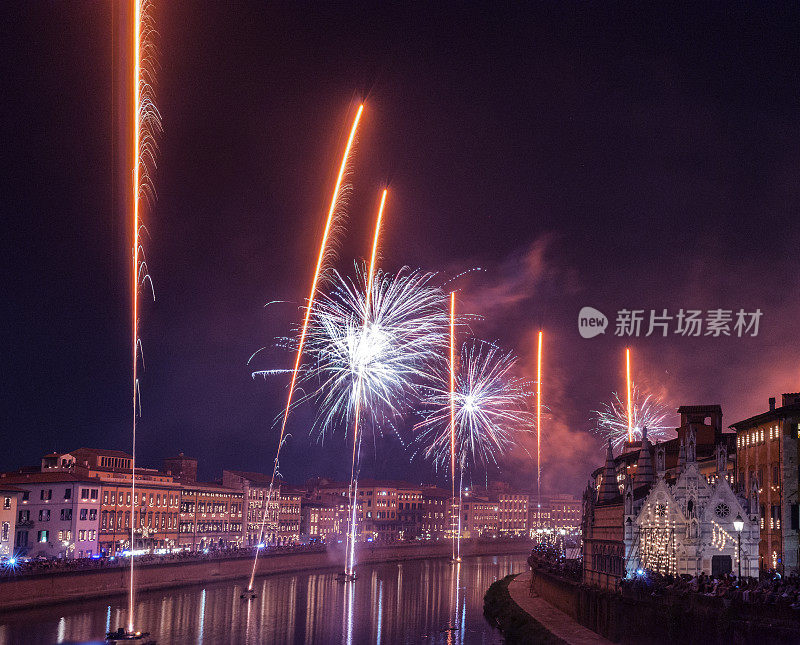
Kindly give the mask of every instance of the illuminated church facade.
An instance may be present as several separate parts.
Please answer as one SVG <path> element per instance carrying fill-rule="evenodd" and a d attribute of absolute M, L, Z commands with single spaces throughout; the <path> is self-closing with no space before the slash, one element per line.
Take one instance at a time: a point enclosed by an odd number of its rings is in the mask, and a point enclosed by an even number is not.
<path fill-rule="evenodd" d="M 637 470 L 638 488 L 645 484 L 650 486 L 646 494 L 635 499 L 633 479 L 627 476 L 623 490 L 625 574 L 631 578 L 640 570 L 656 571 L 663 574 L 714 575 L 729 573 L 745 576 L 759 576 L 758 554 L 759 534 L 757 489 L 752 489 L 750 500 L 735 494 L 726 476 L 727 453 L 724 444 L 717 445 L 717 477 L 707 477 L 701 473 L 697 462 L 696 435 L 692 427 L 686 434 L 686 443 L 681 445 L 681 455 L 676 481 L 667 483 L 664 446 L 655 445 L 655 469 L 649 462 L 650 445 L 645 437 Z"/>

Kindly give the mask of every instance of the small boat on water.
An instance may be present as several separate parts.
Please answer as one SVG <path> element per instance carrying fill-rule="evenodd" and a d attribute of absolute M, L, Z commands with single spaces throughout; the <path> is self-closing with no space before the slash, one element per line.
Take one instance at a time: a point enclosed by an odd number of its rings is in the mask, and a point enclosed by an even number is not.
<path fill-rule="evenodd" d="M 250 600 L 254 599 L 258 596 L 257 595 L 255 591 L 246 591 L 241 594 L 240 595 L 240 599 Z"/>
<path fill-rule="evenodd" d="M 123 643 L 132 643 L 136 645 L 156 645 L 156 641 L 150 638 L 149 632 L 128 632 L 121 626 L 117 631 L 107 632 L 105 642 L 110 644 Z"/>

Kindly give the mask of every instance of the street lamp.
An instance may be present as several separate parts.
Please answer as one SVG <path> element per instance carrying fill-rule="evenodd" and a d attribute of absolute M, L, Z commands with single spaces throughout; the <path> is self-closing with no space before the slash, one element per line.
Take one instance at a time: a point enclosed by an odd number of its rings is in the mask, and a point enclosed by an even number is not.
<path fill-rule="evenodd" d="M 741 586 L 741 534 L 744 527 L 744 523 L 743 519 L 739 513 L 737 513 L 737 517 L 734 519 L 733 524 L 735 530 L 736 530 L 738 538 L 738 581 Z"/>

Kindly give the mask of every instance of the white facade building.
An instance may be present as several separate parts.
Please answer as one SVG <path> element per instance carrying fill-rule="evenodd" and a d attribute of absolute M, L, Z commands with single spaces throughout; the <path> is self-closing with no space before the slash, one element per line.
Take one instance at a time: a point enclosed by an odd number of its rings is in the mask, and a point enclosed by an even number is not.
<path fill-rule="evenodd" d="M 15 553 L 32 557 L 43 556 L 50 558 L 75 558 L 90 557 L 98 553 L 98 543 L 100 500 L 100 482 L 87 480 L 63 473 L 19 473 L 5 476 L 3 480 L 22 490 L 18 500 L 15 543 Z"/>
<path fill-rule="evenodd" d="M 712 484 L 699 471 L 696 458 L 696 439 L 694 431 L 689 429 L 686 446 L 681 445 L 681 461 L 677 479 L 671 486 L 664 478 L 664 450 L 656 445 L 656 476 L 646 496 L 635 495 L 631 479 L 627 478 L 624 490 L 624 533 L 626 572 L 631 577 L 641 568 L 665 574 L 714 575 L 729 573 L 746 577 L 759 575 L 758 551 L 759 534 L 757 490 L 753 490 L 748 501 L 734 493 L 725 476 L 714 477 Z M 720 473 L 725 473 L 727 458 L 724 446 L 720 445 L 716 451 Z M 636 479 L 646 478 L 647 463 L 640 462 Z"/>

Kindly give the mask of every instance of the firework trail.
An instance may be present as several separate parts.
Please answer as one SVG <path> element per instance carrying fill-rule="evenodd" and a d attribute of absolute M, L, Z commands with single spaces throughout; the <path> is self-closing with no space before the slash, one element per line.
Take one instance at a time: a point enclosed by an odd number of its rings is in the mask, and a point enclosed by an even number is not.
<path fill-rule="evenodd" d="M 642 428 L 647 427 L 649 439 L 658 441 L 669 439 L 672 435 L 672 427 L 666 422 L 672 410 L 654 396 L 643 392 L 635 384 L 631 382 L 631 390 L 630 407 L 615 391 L 609 402 L 602 404 L 601 409 L 594 412 L 596 426 L 593 432 L 606 441 L 610 439 L 613 447 L 620 450 L 629 438 L 629 422 L 634 441 L 642 438 Z"/>
<path fill-rule="evenodd" d="M 456 425 L 456 398 L 455 394 L 456 388 L 455 343 L 455 292 L 450 292 L 449 340 L 449 404 L 450 454 L 452 491 L 451 511 L 452 515 L 452 506 L 455 502 Z M 452 558 L 455 562 L 459 559 L 460 545 L 460 529 L 453 517 L 453 547 Z M 461 514 L 461 484 L 459 484 L 459 503 L 457 509 L 458 524 L 460 524 Z M 463 462 L 461 470 L 463 477 Z"/>
<path fill-rule="evenodd" d="M 333 230 L 336 212 L 342 189 L 342 183 L 348 166 L 348 162 L 354 143 L 364 106 L 361 104 L 354 119 L 340 166 L 328 213 L 308 299 L 304 318 L 300 331 L 295 360 L 285 408 L 282 416 L 281 427 L 271 481 L 268 491 L 267 502 L 259 534 L 258 545 L 262 542 L 268 514 L 269 505 L 273 492 L 275 478 L 277 473 L 280 454 L 290 410 L 297 383 L 309 322 L 325 260 L 329 253 L 329 239 Z M 254 560 L 247 591 L 252 591 L 258 558 L 259 549 L 256 549 Z"/>
<path fill-rule="evenodd" d="M 542 363 L 543 333 L 540 329 L 538 333 L 537 354 L 536 414 L 537 453 L 537 517 L 540 512 L 541 506 L 541 410 Z"/>
<path fill-rule="evenodd" d="M 454 400 L 455 404 L 455 429 L 458 460 L 463 461 L 464 467 L 497 464 L 497 458 L 514 445 L 517 432 L 529 432 L 534 423 L 534 418 L 527 409 L 528 394 L 525 381 L 513 375 L 517 359 L 510 353 L 505 353 L 495 345 L 473 339 L 462 346 L 459 372 L 455 376 Z M 438 468 L 446 466 L 451 458 L 451 438 L 450 417 L 451 395 L 449 390 L 434 385 L 425 387 L 427 394 L 424 399 L 424 419 L 414 426 L 418 442 L 425 446 L 422 452 Z"/>
<path fill-rule="evenodd" d="M 144 228 L 141 217 L 142 201 L 154 200 L 155 196 L 151 180 L 151 170 L 155 167 L 156 151 L 156 136 L 161 130 L 161 118 L 154 101 L 155 30 L 150 10 L 151 2 L 147 0 L 134 0 L 132 21 L 133 25 L 132 130 L 133 162 L 131 192 L 132 202 L 131 225 L 132 251 L 131 284 L 132 310 L 132 464 L 132 498 L 135 498 L 136 442 L 137 417 L 141 412 L 138 369 L 141 346 L 139 331 L 140 294 L 145 284 L 149 284 L 153 297 L 152 282 L 148 271 L 141 239 Z M 135 586 L 134 575 L 135 523 L 132 517 L 131 530 L 128 617 L 128 632 L 133 632 Z"/>
<path fill-rule="evenodd" d="M 357 487 L 358 483 L 357 466 L 360 442 L 359 437 L 359 422 L 361 414 L 361 393 L 363 386 L 363 371 L 360 370 L 357 377 L 356 387 L 353 438 L 353 448 L 350 487 L 349 485 L 350 516 L 349 529 L 347 533 L 347 539 L 345 559 L 345 574 L 352 577 L 354 564 L 355 550 L 355 538 L 357 517 L 356 508 Z M 362 335 L 366 333 L 370 323 L 371 305 L 379 236 L 387 194 L 387 190 L 383 190 L 378 212 L 366 282 L 364 314 L 362 329 Z"/>
<path fill-rule="evenodd" d="M 628 434 L 628 442 L 633 443 L 633 417 L 632 410 L 631 371 L 630 348 L 626 348 L 626 377 L 627 399 L 627 412 Z"/>

